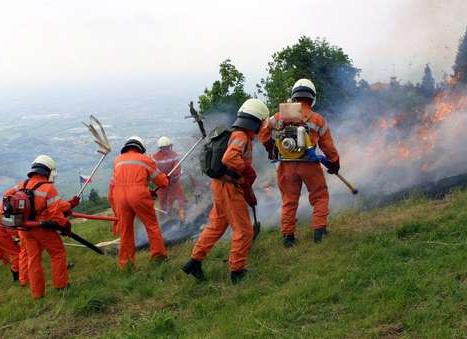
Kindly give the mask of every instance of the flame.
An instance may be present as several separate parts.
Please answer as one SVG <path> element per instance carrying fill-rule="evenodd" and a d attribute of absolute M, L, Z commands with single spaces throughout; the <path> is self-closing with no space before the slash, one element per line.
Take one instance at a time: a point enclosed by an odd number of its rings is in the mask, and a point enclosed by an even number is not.
<path fill-rule="evenodd" d="M 419 166 L 421 171 L 426 172 L 430 171 L 437 147 L 440 143 L 439 128 L 441 124 L 446 123 L 455 115 L 467 110 L 467 96 L 465 92 L 455 88 L 448 86 L 448 88 L 439 92 L 433 99 L 432 103 L 426 106 L 426 108 L 418 111 L 410 112 L 401 112 L 391 117 L 382 117 L 376 120 L 374 127 L 380 131 L 377 136 L 368 146 L 368 155 L 377 154 L 382 154 L 385 162 L 391 166 L 398 166 L 399 162 L 403 161 L 405 162 L 410 161 Z M 416 122 L 415 127 L 410 127 Z M 452 83 L 456 83 L 453 79 Z"/>

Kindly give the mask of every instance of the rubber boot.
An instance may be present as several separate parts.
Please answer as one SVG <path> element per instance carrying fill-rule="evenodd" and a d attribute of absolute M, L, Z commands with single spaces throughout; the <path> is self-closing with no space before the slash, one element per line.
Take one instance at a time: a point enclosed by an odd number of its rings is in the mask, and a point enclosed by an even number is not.
<path fill-rule="evenodd" d="M 284 247 L 289 248 L 293 247 L 294 246 L 296 241 L 295 238 L 294 234 L 283 235 L 283 243 Z"/>
<path fill-rule="evenodd" d="M 19 281 L 19 272 L 13 271 L 11 271 L 12 275 L 13 282 Z"/>
<path fill-rule="evenodd" d="M 322 241 L 323 235 L 324 237 L 327 233 L 327 230 L 325 226 L 324 228 L 316 229 L 314 231 L 313 237 L 313 241 L 316 243 L 320 243 Z"/>
<path fill-rule="evenodd" d="M 233 284 L 237 284 L 243 280 L 247 275 L 248 271 L 247 269 L 244 269 L 236 271 L 231 271 L 231 280 Z"/>
<path fill-rule="evenodd" d="M 201 266 L 202 262 L 197 260 L 191 259 L 186 264 L 182 266 L 182 270 L 188 275 L 191 275 L 195 277 L 198 281 L 202 281 L 205 280 L 204 272 L 203 271 Z"/>

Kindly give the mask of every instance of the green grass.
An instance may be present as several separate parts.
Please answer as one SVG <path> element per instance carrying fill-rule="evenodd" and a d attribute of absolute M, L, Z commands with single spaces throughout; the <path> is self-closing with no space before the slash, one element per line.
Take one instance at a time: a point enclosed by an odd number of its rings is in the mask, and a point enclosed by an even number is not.
<path fill-rule="evenodd" d="M 236 286 L 231 285 L 226 264 L 229 243 L 219 243 L 203 266 L 209 281 L 200 284 L 187 277 L 179 268 L 190 256 L 191 242 L 170 249 L 170 261 L 159 267 L 149 265 L 147 252 L 138 253 L 137 272 L 119 272 L 115 258 L 98 256 L 84 249 L 69 248 L 69 256 L 77 265 L 70 273 L 72 288 L 65 292 L 58 292 L 48 286 L 47 297 L 37 301 L 31 300 L 28 290 L 12 285 L 8 270 L 2 269 L 0 273 L 0 338 L 30 337 L 78 337 L 131 338 L 173 337 L 216 338 L 224 337 L 287 338 L 316 337 L 403 337 L 466 338 L 467 327 L 467 191 L 453 193 L 442 201 L 430 201 L 417 197 L 382 209 L 365 212 L 348 211 L 332 217 L 331 234 L 321 245 L 310 243 L 311 231 L 305 227 L 299 228 L 299 244 L 290 250 L 283 249 L 277 230 L 263 232 L 252 250 L 250 264 L 252 271 L 246 282 Z M 110 226 L 99 222 L 75 224 L 75 231 L 95 241 L 109 240 Z"/>

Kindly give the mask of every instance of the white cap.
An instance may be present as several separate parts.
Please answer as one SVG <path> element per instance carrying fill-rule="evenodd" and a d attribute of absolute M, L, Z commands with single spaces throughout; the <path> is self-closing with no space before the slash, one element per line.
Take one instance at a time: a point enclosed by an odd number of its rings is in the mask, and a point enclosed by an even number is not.
<path fill-rule="evenodd" d="M 170 138 L 163 136 L 159 138 L 158 142 L 158 146 L 159 148 L 163 147 L 167 147 L 172 145 Z"/>
<path fill-rule="evenodd" d="M 264 102 L 258 99 L 252 98 L 254 99 L 249 99 L 244 102 L 240 108 L 238 112 L 239 117 L 242 113 L 246 114 L 245 113 L 250 115 L 262 121 L 263 120 L 267 119 L 269 116 L 269 111 L 268 107 L 264 104 Z"/>
<path fill-rule="evenodd" d="M 57 174 L 55 161 L 49 156 L 47 155 L 40 155 L 35 158 L 35 159 L 31 165 L 31 169 L 29 173 L 28 172 L 28 177 L 30 177 L 34 174 L 40 174 L 46 176 L 48 176 L 48 180 L 53 181 L 55 178 Z"/>
<path fill-rule="evenodd" d="M 303 78 L 303 79 L 298 80 L 294 85 L 292 89 L 292 99 L 301 98 L 309 98 L 312 102 L 311 106 L 315 106 L 314 105 L 316 101 L 316 91 L 315 86 L 311 80 Z"/>

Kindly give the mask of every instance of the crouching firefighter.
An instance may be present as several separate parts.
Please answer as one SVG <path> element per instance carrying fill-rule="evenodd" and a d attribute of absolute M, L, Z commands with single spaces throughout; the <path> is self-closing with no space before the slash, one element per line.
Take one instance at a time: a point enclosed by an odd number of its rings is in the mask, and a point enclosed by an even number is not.
<path fill-rule="evenodd" d="M 313 207 L 312 222 L 311 226 L 314 230 L 313 239 L 316 243 L 320 242 L 327 231 L 329 208 L 329 197 L 328 190 L 320 161 L 324 163 L 330 174 L 337 174 L 340 168 L 339 155 L 334 145 L 330 130 L 324 118 L 312 110 L 316 100 L 316 92 L 314 84 L 309 79 L 300 79 L 294 85 L 292 91 L 292 103 L 280 104 L 279 111 L 264 124 L 260 132 L 260 139 L 269 154 L 269 159 L 280 161 L 277 171 L 278 185 L 282 196 L 281 229 L 284 247 L 292 247 L 295 243 L 296 214 L 303 182 L 307 188 L 309 201 Z M 317 145 L 327 158 L 315 155 Z"/>
<path fill-rule="evenodd" d="M 150 247 L 151 260 L 158 263 L 166 259 L 167 253 L 155 211 L 152 196 L 148 186 L 150 182 L 161 188 L 166 188 L 170 182 L 168 176 L 161 172 L 152 158 L 146 155 L 146 147 L 142 138 L 135 136 L 128 138 L 121 150 L 121 154 L 114 161 L 113 176 L 109 186 L 109 192 L 108 199 L 116 215 L 120 220 L 118 224 L 118 230 L 114 230 L 114 233 L 120 233 L 119 267 L 123 270 L 127 265 L 134 267 L 136 250 L 135 246 L 134 223 L 135 217 L 139 218 L 146 228 Z"/>
<path fill-rule="evenodd" d="M 67 258 L 65 248 L 59 233 L 66 234 L 71 233 L 71 225 L 66 216 L 81 201 L 77 196 L 68 201 L 61 199 L 54 185 L 54 179 L 57 173 L 55 161 L 47 155 L 40 155 L 34 161 L 28 174 L 28 179 L 6 192 L 3 199 L 3 215 L 2 224 L 6 227 L 19 230 L 20 238 L 24 243 L 27 255 L 29 283 L 33 298 L 42 298 L 45 293 L 45 281 L 42 263 L 42 253 L 44 249 L 50 257 L 53 288 L 63 289 L 68 287 Z"/>
<path fill-rule="evenodd" d="M 176 212 L 179 220 L 183 223 L 185 220 L 185 195 L 183 186 L 181 180 L 180 180 L 182 172 L 179 166 L 172 174 L 170 177 L 170 183 L 168 187 L 164 189 L 160 189 L 158 192 L 158 196 L 161 209 L 167 211 L 171 215 Z M 158 141 L 158 151 L 151 156 L 155 161 L 160 171 L 166 174 L 169 174 L 179 161 L 179 156 L 173 149 L 173 143 L 168 137 L 162 136 Z M 177 211 L 174 207 L 175 203 L 178 206 Z"/>
<path fill-rule="evenodd" d="M 248 206 L 256 206 L 256 199 L 252 190 L 252 186 L 256 178 L 256 173 L 252 165 L 252 142 L 258 133 L 264 120 L 269 117 L 269 110 L 263 102 L 257 99 L 248 99 L 239 109 L 237 119 L 232 126 L 231 130 L 220 128 L 216 129 L 209 135 L 209 139 L 201 153 L 200 159 L 202 171 L 213 179 L 211 183 L 213 206 L 209 216 L 209 224 L 201 233 L 192 251 L 191 259 L 181 268 L 185 273 L 193 275 L 198 280 L 204 279 L 201 263 L 215 244 L 223 235 L 230 224 L 232 228 L 231 245 L 229 263 L 231 279 L 234 284 L 243 279 L 247 272 L 246 266 L 247 258 L 253 238 L 253 228 L 249 215 Z"/>

